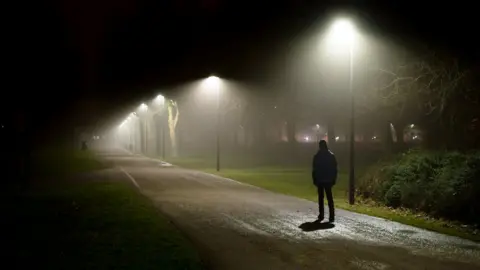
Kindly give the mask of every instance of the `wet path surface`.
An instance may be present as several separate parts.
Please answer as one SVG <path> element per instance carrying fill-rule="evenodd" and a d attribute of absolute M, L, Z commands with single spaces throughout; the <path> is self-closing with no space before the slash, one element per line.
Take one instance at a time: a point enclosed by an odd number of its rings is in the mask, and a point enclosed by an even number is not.
<path fill-rule="evenodd" d="M 197 244 L 210 269 L 408 269 L 480 269 L 480 244 L 454 237 L 450 237 L 382 219 L 346 211 L 338 210 L 334 227 L 328 224 L 319 225 L 309 223 L 315 220 L 317 213 L 317 205 L 313 202 L 274 193 L 219 177 L 195 171 L 174 167 L 160 161 L 118 152 L 102 152 L 101 157 L 118 167 L 116 174 L 136 183 L 142 192 L 154 201 L 157 206 L 182 230 Z"/>

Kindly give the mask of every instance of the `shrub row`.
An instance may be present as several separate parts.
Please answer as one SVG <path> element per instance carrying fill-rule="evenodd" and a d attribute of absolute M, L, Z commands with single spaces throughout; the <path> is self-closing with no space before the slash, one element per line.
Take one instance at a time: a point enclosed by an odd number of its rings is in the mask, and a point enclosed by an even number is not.
<path fill-rule="evenodd" d="M 434 216 L 476 224 L 480 224 L 480 152 L 465 153 L 453 152 L 427 151 L 416 149 L 399 155 L 390 160 L 380 162 L 368 169 L 364 176 L 360 179 L 357 192 L 362 196 L 395 208 L 402 207 L 424 212 Z"/>

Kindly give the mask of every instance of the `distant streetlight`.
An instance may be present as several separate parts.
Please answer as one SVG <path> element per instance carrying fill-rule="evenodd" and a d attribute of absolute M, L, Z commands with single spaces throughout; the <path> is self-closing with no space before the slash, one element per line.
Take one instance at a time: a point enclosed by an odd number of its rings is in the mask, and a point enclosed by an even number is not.
<path fill-rule="evenodd" d="M 317 124 L 313 127 L 313 129 L 315 133 L 316 142 L 318 143 L 320 140 L 320 126 L 321 125 Z"/>
<path fill-rule="evenodd" d="M 119 130 L 120 138 L 121 142 L 127 144 L 127 148 L 131 151 L 133 151 L 133 137 L 132 132 L 133 134 L 132 127 L 133 124 L 131 120 L 136 118 L 136 114 L 131 113 L 125 118 L 119 126 Z"/>
<path fill-rule="evenodd" d="M 131 112 L 127 118 L 128 122 L 132 123 L 130 125 L 129 132 L 130 130 L 129 143 L 129 151 L 136 152 L 137 149 L 135 148 L 137 147 L 136 138 L 137 138 L 135 126 L 139 123 L 137 122 L 135 122 L 139 120 L 139 118 L 136 112 Z"/>
<path fill-rule="evenodd" d="M 146 112 L 148 110 L 148 106 L 144 103 L 142 103 L 139 107 L 139 111 L 142 112 Z"/>
<path fill-rule="evenodd" d="M 147 126 L 147 122 L 148 120 L 146 116 L 145 118 L 147 111 L 148 113 L 148 106 L 144 103 L 142 103 L 138 108 L 139 114 L 140 112 L 143 117 L 144 121 L 144 135 L 143 137 L 144 141 L 143 148 L 144 154 L 147 154 L 147 148 L 148 150 L 147 141 L 148 137 L 147 133 L 148 131 Z"/>
<path fill-rule="evenodd" d="M 220 172 L 220 116 L 220 103 L 221 99 L 220 92 L 221 79 L 215 76 L 211 76 L 206 79 L 205 79 L 204 83 L 207 90 L 213 92 L 214 95 L 216 95 L 216 149 L 216 170 Z"/>
<path fill-rule="evenodd" d="M 154 103 L 158 106 L 164 106 L 165 102 L 165 98 L 164 96 L 160 94 L 161 95 L 159 95 L 154 99 Z"/>
<path fill-rule="evenodd" d="M 356 31 L 352 22 L 347 19 L 337 19 L 331 26 L 327 39 L 329 43 L 330 49 L 340 50 L 343 53 L 348 52 L 349 56 L 349 89 L 351 96 L 350 142 L 350 154 L 349 177 L 349 202 L 352 206 L 355 201 L 355 180 L 354 157 L 355 135 L 354 106 L 355 103 L 353 89 L 353 64 L 354 50 L 353 52 Z"/>

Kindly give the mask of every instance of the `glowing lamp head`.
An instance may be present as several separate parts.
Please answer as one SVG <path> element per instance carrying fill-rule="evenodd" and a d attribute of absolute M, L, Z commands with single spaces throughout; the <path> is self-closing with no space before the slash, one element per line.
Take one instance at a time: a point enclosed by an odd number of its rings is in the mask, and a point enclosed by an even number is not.
<path fill-rule="evenodd" d="M 348 43 L 352 42 L 355 34 L 355 29 L 353 25 L 349 20 L 345 19 L 338 19 L 338 20 L 334 22 L 331 28 L 329 38 L 336 41 L 336 42 L 343 43 Z"/>
<path fill-rule="evenodd" d="M 337 19 L 333 23 L 328 31 L 326 38 L 327 46 L 327 50 L 329 53 L 340 54 L 344 54 L 348 53 L 348 51 L 352 50 L 354 43 L 356 34 L 356 30 L 353 24 L 350 20 L 346 19 Z"/>
<path fill-rule="evenodd" d="M 154 99 L 156 100 L 154 100 L 157 105 L 164 105 L 165 103 L 165 98 L 164 96 L 160 94 L 161 95 L 159 95 Z"/>
<path fill-rule="evenodd" d="M 217 92 L 221 89 L 220 88 L 221 79 L 215 76 L 210 76 L 204 80 L 204 86 L 208 91 Z"/>
<path fill-rule="evenodd" d="M 144 112 L 148 110 L 148 106 L 144 103 L 143 103 L 139 106 L 139 110 L 142 112 Z"/>

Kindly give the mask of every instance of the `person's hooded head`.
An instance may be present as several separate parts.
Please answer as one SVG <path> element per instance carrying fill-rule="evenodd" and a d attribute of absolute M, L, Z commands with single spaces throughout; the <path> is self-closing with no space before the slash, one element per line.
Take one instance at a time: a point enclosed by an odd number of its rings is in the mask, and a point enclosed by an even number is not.
<path fill-rule="evenodd" d="M 327 151 L 328 149 L 327 142 L 325 140 L 321 140 L 319 143 L 319 150 L 322 151 Z"/>

